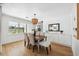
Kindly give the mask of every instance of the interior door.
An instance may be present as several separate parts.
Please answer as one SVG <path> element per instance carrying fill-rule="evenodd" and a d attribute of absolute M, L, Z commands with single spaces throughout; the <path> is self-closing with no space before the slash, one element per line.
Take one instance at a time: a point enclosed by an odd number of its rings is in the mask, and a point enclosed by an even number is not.
<path fill-rule="evenodd" d="M 77 39 L 79 39 L 79 3 L 77 3 Z"/>

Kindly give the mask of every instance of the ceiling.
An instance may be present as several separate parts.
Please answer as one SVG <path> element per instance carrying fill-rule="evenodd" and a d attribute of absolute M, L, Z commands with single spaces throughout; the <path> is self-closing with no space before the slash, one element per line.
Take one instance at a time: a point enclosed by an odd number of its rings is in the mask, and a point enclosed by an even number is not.
<path fill-rule="evenodd" d="M 31 18 L 32 18 L 34 13 L 38 14 L 35 16 L 40 20 L 45 20 L 47 18 L 53 18 L 65 16 L 70 15 L 68 14 L 72 13 L 72 11 L 74 4 L 72 3 L 3 3 L 2 5 L 2 9 L 3 13 L 7 13 L 6 14 L 18 17 L 26 19 L 31 20 Z"/>

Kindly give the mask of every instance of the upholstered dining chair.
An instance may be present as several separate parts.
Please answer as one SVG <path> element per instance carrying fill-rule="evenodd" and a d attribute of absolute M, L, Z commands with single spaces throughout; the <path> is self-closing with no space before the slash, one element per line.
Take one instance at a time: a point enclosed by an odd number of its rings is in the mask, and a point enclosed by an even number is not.
<path fill-rule="evenodd" d="M 44 36 L 44 33 L 42 32 L 38 32 L 40 31 L 36 32 L 36 35 L 40 35 Z"/>
<path fill-rule="evenodd" d="M 25 36 L 24 41 L 24 46 L 27 46 L 27 48 L 30 48 L 29 38 L 27 33 L 24 33 L 24 38 Z"/>
<path fill-rule="evenodd" d="M 29 45 L 30 43 L 33 47 L 33 53 L 34 51 L 34 47 L 37 46 L 38 48 L 38 52 L 39 50 L 39 46 L 42 46 L 46 48 L 47 53 L 48 55 L 48 49 L 50 46 L 50 52 L 51 50 L 51 46 L 50 39 L 49 41 L 50 36 L 47 36 L 47 40 L 41 41 L 41 43 L 38 39 L 38 42 L 35 42 L 34 40 L 34 36 L 33 35 L 29 33 L 28 35 L 29 39 Z M 40 38 L 39 37 L 39 39 L 40 39 Z"/>
<path fill-rule="evenodd" d="M 38 35 L 40 38 L 40 41 L 44 41 L 44 37 L 40 37 L 41 36 L 45 36 L 43 32 L 36 32 L 36 37 Z"/>
<path fill-rule="evenodd" d="M 48 55 L 48 49 L 49 47 L 51 52 L 51 43 L 52 39 L 51 41 L 50 36 L 49 34 L 46 34 L 47 37 L 46 40 L 43 41 L 38 44 L 46 48 L 47 53 Z"/>
<path fill-rule="evenodd" d="M 28 35 L 29 39 L 29 44 L 33 46 L 33 53 L 34 51 L 35 46 L 38 46 L 38 42 L 36 42 L 35 43 L 33 34 L 29 33 Z"/>

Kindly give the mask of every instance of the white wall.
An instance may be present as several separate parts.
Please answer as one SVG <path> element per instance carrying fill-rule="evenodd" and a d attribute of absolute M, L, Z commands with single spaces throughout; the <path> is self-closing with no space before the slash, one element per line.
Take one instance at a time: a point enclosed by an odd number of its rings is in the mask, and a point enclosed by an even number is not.
<path fill-rule="evenodd" d="M 43 29 L 44 27 L 43 31 L 49 30 L 48 29 L 48 24 L 59 23 L 60 23 L 60 30 L 63 30 L 65 34 L 71 34 L 72 33 L 71 30 L 71 25 L 72 27 L 71 22 L 72 20 L 70 14 L 69 14 L 65 16 L 61 15 L 63 17 L 58 17 L 46 18 L 48 19 L 44 20 Z"/>
<path fill-rule="evenodd" d="M 71 37 L 60 33 L 61 32 L 47 32 L 49 33 L 45 33 L 48 37 L 49 35 L 48 40 L 50 40 L 52 42 L 58 43 L 64 45 L 65 46 L 72 47 L 72 42 L 68 41 L 71 40 Z"/>
<path fill-rule="evenodd" d="M 59 23 L 60 23 L 60 30 L 61 30 L 65 31 L 62 33 L 64 34 L 63 37 L 64 35 L 63 39 L 59 38 L 58 37 L 59 40 L 56 39 L 56 41 L 60 42 L 58 43 L 64 44 L 68 46 L 71 46 L 72 44 L 72 38 L 71 40 L 72 30 L 71 32 L 72 28 L 71 30 L 72 26 L 72 16 L 71 18 L 70 14 L 66 14 L 68 15 L 60 15 L 60 17 L 56 17 L 48 18 L 44 21 L 43 25 L 43 29 L 44 33 L 46 31 L 48 31 L 48 24 Z M 62 35 L 58 33 L 59 37 L 60 36 Z M 53 35 L 55 34 L 51 34 Z M 54 36 L 54 37 L 55 37 L 56 36 Z"/>
<path fill-rule="evenodd" d="M 20 40 L 23 40 L 24 38 L 24 34 L 9 35 L 8 33 L 9 25 L 9 21 L 15 21 L 19 23 L 24 23 L 29 24 L 31 23 L 26 20 L 15 17 L 3 14 L 2 17 L 2 21 L 1 25 L 2 23 L 1 31 L 2 29 L 1 34 L 1 40 L 2 38 L 1 43 L 3 44 L 12 42 Z M 29 28 L 28 25 L 27 27 Z M 31 29 L 31 28 L 30 27 L 30 29 Z M 28 31 L 28 30 L 27 29 L 27 31 Z"/>

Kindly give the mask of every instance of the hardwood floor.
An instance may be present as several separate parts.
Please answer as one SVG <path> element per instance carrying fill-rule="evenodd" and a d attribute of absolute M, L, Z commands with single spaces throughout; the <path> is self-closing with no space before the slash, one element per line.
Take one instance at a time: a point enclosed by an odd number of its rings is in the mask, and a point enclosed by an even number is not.
<path fill-rule="evenodd" d="M 3 54 L 7 56 L 47 56 L 46 51 L 43 46 L 42 49 L 41 47 L 39 54 L 37 51 L 37 47 L 35 47 L 35 51 L 33 53 L 32 48 L 32 47 L 29 49 L 25 47 L 24 46 L 24 42 L 23 41 L 19 41 L 19 42 L 10 43 L 10 44 L 3 45 Z M 49 53 L 48 56 L 72 56 L 73 55 L 72 50 L 70 47 L 67 47 L 59 44 L 53 43 L 52 45 L 51 43 L 52 50 L 50 51 L 49 49 Z"/>

